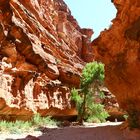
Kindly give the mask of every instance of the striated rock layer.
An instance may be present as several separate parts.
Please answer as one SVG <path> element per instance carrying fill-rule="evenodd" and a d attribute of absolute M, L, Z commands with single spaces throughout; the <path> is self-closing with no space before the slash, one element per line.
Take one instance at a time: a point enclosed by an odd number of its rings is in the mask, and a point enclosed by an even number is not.
<path fill-rule="evenodd" d="M 78 26 L 77 22 L 72 16 L 70 11 L 63 0 L 0 0 L 0 116 L 9 117 L 10 115 L 24 117 L 32 115 L 33 112 L 39 112 L 43 115 L 71 115 L 75 114 L 74 110 L 70 102 L 70 90 L 72 86 L 78 87 L 82 68 L 85 64 L 85 61 L 89 61 L 93 59 L 92 52 L 90 45 L 90 39 L 93 32 L 89 29 L 82 29 Z"/>
<path fill-rule="evenodd" d="M 107 86 L 112 93 L 116 96 L 119 103 L 120 107 L 127 111 L 130 117 L 129 119 L 130 125 L 136 127 L 140 126 L 140 1 L 138 0 L 113 0 L 113 2 L 118 10 L 117 17 L 113 20 L 113 24 L 111 28 L 102 32 L 99 38 L 95 40 L 92 44 L 95 48 L 96 58 L 104 63 L 105 63 L 106 78 L 105 81 Z"/>

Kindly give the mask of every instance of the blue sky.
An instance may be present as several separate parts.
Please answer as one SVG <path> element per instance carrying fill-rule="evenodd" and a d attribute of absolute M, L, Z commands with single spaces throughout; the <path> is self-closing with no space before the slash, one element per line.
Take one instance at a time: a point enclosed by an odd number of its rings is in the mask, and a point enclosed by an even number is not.
<path fill-rule="evenodd" d="M 79 24 L 82 28 L 90 28 L 94 30 L 94 33 L 93 38 L 95 38 L 99 35 L 100 31 L 104 30 L 106 28 L 111 24 L 111 20 L 114 18 L 115 18 L 117 10 L 116 10 L 114 6 L 111 2 L 111 0 L 63 0 L 66 2 L 70 9 L 72 13 L 72 14 L 77 20 Z"/>

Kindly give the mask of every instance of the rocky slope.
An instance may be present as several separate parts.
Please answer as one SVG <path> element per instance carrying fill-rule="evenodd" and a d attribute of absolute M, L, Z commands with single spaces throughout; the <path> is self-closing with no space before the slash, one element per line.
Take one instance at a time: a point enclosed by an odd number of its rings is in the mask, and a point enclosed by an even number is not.
<path fill-rule="evenodd" d="M 105 31 L 101 33 L 100 37 L 93 42 L 92 45 L 94 45 L 96 58 L 106 64 L 105 68 L 106 72 L 106 84 L 110 91 L 116 96 L 120 106 L 122 108 L 128 112 L 130 117 L 129 120 L 131 126 L 132 124 L 135 128 L 140 126 L 140 1 L 138 0 L 113 0 L 113 2 L 118 10 L 117 17 L 113 20 L 113 24 L 109 30 L 105 30 Z"/>
<path fill-rule="evenodd" d="M 77 22 L 72 16 L 70 11 L 66 5 L 62 0 L 0 0 L 0 116 L 9 119 L 13 117 L 25 119 L 25 118 L 30 116 L 34 112 L 39 112 L 43 115 L 71 115 L 75 114 L 74 110 L 71 105 L 69 97 L 70 97 L 70 88 L 79 86 L 79 80 L 82 68 L 85 64 L 85 61 L 89 61 L 93 59 L 93 54 L 90 45 L 90 38 L 93 33 L 91 29 L 82 29 L 78 26 Z"/>

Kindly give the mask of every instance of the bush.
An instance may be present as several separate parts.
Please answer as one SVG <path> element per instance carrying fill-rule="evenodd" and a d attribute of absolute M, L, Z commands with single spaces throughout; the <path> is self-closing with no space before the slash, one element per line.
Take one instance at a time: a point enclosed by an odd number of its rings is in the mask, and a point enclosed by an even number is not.
<path fill-rule="evenodd" d="M 100 88 L 103 84 L 104 78 L 104 66 L 102 63 L 92 62 L 93 63 L 88 63 L 83 70 L 80 82 L 80 89 L 75 89 L 74 87 L 71 91 L 71 100 L 75 101 L 78 114 L 78 119 L 79 123 L 83 123 L 83 119 L 84 120 L 91 122 L 104 122 L 107 117 L 109 116 L 107 112 L 105 111 L 104 106 L 98 103 L 96 103 L 96 97 L 98 94 L 98 97 L 103 98 L 104 96 L 100 89 Z"/>
<path fill-rule="evenodd" d="M 8 132 L 13 134 L 16 133 L 29 132 L 29 130 L 31 127 L 32 126 L 30 122 L 26 121 L 27 122 L 21 121 L 10 122 L 6 121 L 0 121 L 0 132 Z"/>
<path fill-rule="evenodd" d="M 31 132 L 35 130 L 38 130 L 39 127 L 53 126 L 57 126 L 59 122 L 53 119 L 49 116 L 45 117 L 41 117 L 40 114 L 38 114 L 38 113 L 34 115 L 31 121 L 20 121 L 18 120 L 14 122 L 2 121 L 0 121 L 0 132 L 6 132 L 14 134 L 17 133 L 15 134 L 19 133 L 18 134 L 25 132 Z"/>
<path fill-rule="evenodd" d="M 59 122 L 51 118 L 51 116 L 44 117 L 40 117 L 42 116 L 38 113 L 34 115 L 32 121 L 31 120 L 32 124 L 32 125 L 39 126 L 57 126 Z"/>

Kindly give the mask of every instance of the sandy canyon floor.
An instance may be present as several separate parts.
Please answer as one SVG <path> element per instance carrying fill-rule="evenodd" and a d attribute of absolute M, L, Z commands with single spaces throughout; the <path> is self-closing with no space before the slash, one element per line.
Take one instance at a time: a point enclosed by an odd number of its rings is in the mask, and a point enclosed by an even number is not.
<path fill-rule="evenodd" d="M 121 127 L 121 123 L 115 122 L 117 123 L 111 123 L 107 122 L 109 123 L 95 124 L 85 124 L 85 126 L 75 126 L 69 127 L 51 128 L 44 128 L 44 132 L 37 131 L 31 134 L 10 134 L 0 134 L 0 140 L 140 140 L 140 130 L 135 130 L 123 129 L 122 131 Z M 33 138 L 29 137 L 27 138 L 28 135 L 36 136 Z"/>

